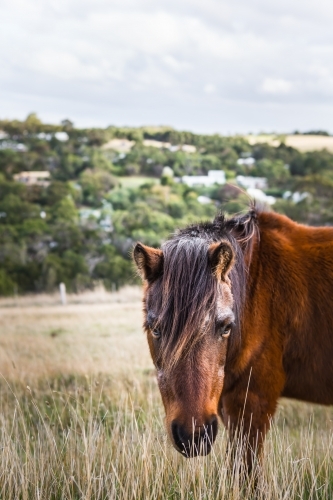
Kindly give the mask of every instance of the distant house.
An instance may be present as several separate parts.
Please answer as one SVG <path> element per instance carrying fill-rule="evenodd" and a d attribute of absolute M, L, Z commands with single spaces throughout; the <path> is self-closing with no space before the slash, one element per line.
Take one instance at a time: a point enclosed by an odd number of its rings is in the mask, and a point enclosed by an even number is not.
<path fill-rule="evenodd" d="M 207 176 L 183 176 L 181 181 L 191 187 L 200 186 L 210 187 L 216 184 L 225 184 L 226 180 L 224 171 L 216 170 L 210 170 Z"/>
<path fill-rule="evenodd" d="M 45 140 L 50 141 L 52 138 L 52 134 L 43 132 L 41 132 L 37 134 L 37 138 L 41 140 Z"/>
<path fill-rule="evenodd" d="M 14 151 L 15 150 L 19 152 L 27 152 L 28 150 L 27 146 L 23 145 L 25 144 L 19 143 L 14 147 Z"/>
<path fill-rule="evenodd" d="M 241 186 L 246 189 L 267 189 L 268 185 L 267 184 L 267 179 L 263 177 L 246 176 L 238 175 L 236 178 L 237 183 Z"/>
<path fill-rule="evenodd" d="M 299 192 L 297 191 L 293 193 L 291 191 L 287 191 L 283 194 L 283 198 L 286 199 L 292 200 L 295 204 L 299 203 L 305 199 L 311 197 L 310 193 L 308 192 Z"/>
<path fill-rule="evenodd" d="M 237 160 L 237 164 L 239 165 L 252 166 L 255 164 L 255 159 L 252 157 L 247 157 L 245 158 L 240 158 Z"/>
<path fill-rule="evenodd" d="M 23 171 L 13 176 L 15 181 L 18 182 L 22 183 L 28 186 L 32 186 L 35 185 L 47 187 L 50 183 L 50 172 L 46 171 Z"/>
<path fill-rule="evenodd" d="M 13 141 L 7 140 L 9 141 L 2 141 L 0 144 L 0 149 L 3 150 L 8 149 L 19 152 L 26 152 L 28 149 L 24 144 Z"/>
<path fill-rule="evenodd" d="M 102 149 L 107 150 L 112 150 L 116 151 L 120 153 L 125 153 L 129 152 L 134 145 L 136 141 L 131 141 L 127 139 L 123 138 L 125 139 L 113 139 L 108 142 L 102 146 Z"/>
<path fill-rule="evenodd" d="M 8 138 L 8 135 L 5 131 L 1 130 L 0 131 L 0 140 L 2 140 Z"/>
<path fill-rule="evenodd" d="M 69 134 L 68 136 L 67 132 L 63 132 L 59 131 L 54 134 L 54 136 L 58 141 L 63 142 L 67 142 L 69 139 Z"/>
<path fill-rule="evenodd" d="M 210 204 L 212 201 L 213 200 L 209 197 L 201 195 L 202 196 L 198 196 L 197 201 L 201 204 Z"/>

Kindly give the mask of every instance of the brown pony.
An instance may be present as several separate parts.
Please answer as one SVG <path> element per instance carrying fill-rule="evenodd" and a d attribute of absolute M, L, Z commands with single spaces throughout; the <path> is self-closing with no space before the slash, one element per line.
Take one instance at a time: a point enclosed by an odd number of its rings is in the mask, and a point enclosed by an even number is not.
<path fill-rule="evenodd" d="M 282 396 L 326 405 L 333 404 L 333 228 L 317 228 L 300 225 L 281 215 L 252 208 L 246 215 L 227 219 L 223 215 L 216 217 L 213 222 L 194 225 L 179 231 L 159 249 L 150 248 L 139 243 L 134 247 L 134 258 L 140 273 L 145 281 L 144 294 L 144 324 L 166 414 L 166 427 L 176 449 L 187 457 L 209 453 L 217 432 L 217 415 L 229 427 L 231 438 L 239 431 L 245 439 L 247 465 L 251 468 L 255 450 L 260 451 L 271 418 L 275 412 L 278 398 Z"/>

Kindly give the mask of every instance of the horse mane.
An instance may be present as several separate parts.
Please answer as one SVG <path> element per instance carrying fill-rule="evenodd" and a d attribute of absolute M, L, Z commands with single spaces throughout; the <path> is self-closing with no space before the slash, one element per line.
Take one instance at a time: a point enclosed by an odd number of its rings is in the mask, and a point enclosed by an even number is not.
<path fill-rule="evenodd" d="M 216 304 L 218 288 L 216 279 L 213 275 L 208 258 L 208 248 L 211 243 L 226 240 L 230 242 L 235 254 L 235 264 L 229 275 L 234 302 L 235 325 L 232 337 L 231 343 L 239 343 L 241 332 L 240 324 L 246 289 L 248 265 L 251 259 L 253 245 L 259 233 L 257 218 L 259 210 L 253 206 L 247 214 L 228 219 L 223 213 L 217 215 L 213 221 L 191 225 L 179 231 L 162 245 L 164 260 L 163 275 L 157 295 L 161 301 L 159 309 L 159 322 L 161 329 L 167 333 L 162 336 L 161 349 L 169 368 L 173 366 L 191 350 L 202 338 L 204 333 L 197 325 L 202 325 L 207 314 L 212 311 Z"/>

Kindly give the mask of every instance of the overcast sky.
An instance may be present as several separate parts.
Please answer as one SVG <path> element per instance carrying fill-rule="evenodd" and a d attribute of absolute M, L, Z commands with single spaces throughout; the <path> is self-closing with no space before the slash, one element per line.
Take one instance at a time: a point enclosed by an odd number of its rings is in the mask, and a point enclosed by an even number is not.
<path fill-rule="evenodd" d="M 218 132 L 222 133 L 322 129 L 333 131 L 333 0 L 119 0 L 0 0 L 0 118 L 23 118 L 33 110 L 44 120 L 55 123 L 68 116 L 78 126 L 166 124 L 199 132 Z"/>

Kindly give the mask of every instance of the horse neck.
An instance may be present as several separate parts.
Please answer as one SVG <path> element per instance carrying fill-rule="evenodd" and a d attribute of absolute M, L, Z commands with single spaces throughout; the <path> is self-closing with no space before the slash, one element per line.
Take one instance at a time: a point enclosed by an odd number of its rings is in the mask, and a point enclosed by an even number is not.
<path fill-rule="evenodd" d="M 311 263 L 312 256 L 309 252 L 309 245 L 319 245 L 333 239 L 333 230 L 326 228 L 313 228 L 297 224 L 286 217 L 272 212 L 259 214 L 258 221 L 258 237 L 253 243 L 251 250 L 245 257 L 248 261 L 248 277 L 246 290 L 245 307 L 247 317 L 245 321 L 249 321 L 249 316 L 261 314 L 263 322 L 269 319 L 272 328 L 283 329 L 287 324 L 291 324 L 296 328 L 301 327 L 310 307 L 308 289 L 308 277 L 306 269 L 312 268 Z M 314 282 L 312 286 L 317 286 Z"/>

